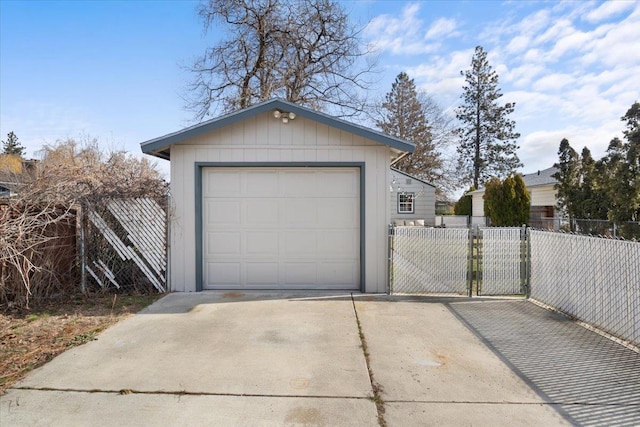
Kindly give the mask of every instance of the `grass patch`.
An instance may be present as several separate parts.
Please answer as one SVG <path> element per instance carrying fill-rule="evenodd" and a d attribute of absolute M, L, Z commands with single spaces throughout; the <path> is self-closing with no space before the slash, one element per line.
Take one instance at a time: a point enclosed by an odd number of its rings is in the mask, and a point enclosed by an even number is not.
<path fill-rule="evenodd" d="M 163 295 L 85 295 L 81 294 L 68 296 L 41 302 L 30 310 L 6 310 L 0 313 L 0 396 L 8 388 L 24 377 L 28 372 L 42 365 L 67 349 L 95 340 L 100 332 L 121 320 L 141 310 L 161 297 Z"/>

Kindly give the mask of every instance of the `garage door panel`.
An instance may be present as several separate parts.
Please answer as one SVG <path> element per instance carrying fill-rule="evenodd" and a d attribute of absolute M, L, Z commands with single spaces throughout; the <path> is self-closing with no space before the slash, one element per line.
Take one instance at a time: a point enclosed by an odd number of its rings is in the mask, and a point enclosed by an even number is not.
<path fill-rule="evenodd" d="M 349 263 L 342 261 L 337 261 L 333 262 L 325 262 L 320 264 L 320 273 L 324 282 L 331 285 L 344 285 L 349 283 L 353 283 L 359 273 L 357 267 L 353 263 Z"/>
<path fill-rule="evenodd" d="M 207 283 L 216 283 L 226 286 L 240 286 L 242 282 L 241 279 L 241 262 L 208 262 L 206 268 L 206 273 Z"/>
<path fill-rule="evenodd" d="M 317 207 L 318 215 L 318 226 L 325 228 L 340 228 L 353 229 L 354 225 L 359 223 L 359 209 L 357 201 L 347 198 L 343 199 L 333 199 L 321 204 Z"/>
<path fill-rule="evenodd" d="M 284 283 L 288 285 L 298 285 L 302 286 L 307 285 L 314 285 L 318 283 L 317 270 L 317 263 L 313 262 L 283 262 L 284 276 Z"/>
<path fill-rule="evenodd" d="M 336 170 L 323 171 L 318 178 L 322 181 L 323 185 L 318 186 L 316 194 L 322 197 L 329 197 L 333 198 L 338 197 L 359 198 L 359 175 L 357 170 Z"/>
<path fill-rule="evenodd" d="M 203 250 L 204 288 L 213 289 L 237 288 L 254 289 L 357 289 L 360 284 L 360 225 L 359 168 L 252 168 L 248 167 L 218 168 L 203 168 Z"/>
<path fill-rule="evenodd" d="M 284 257 L 294 259 L 301 257 L 310 256 L 314 257 L 318 255 L 317 250 L 317 231 L 298 230 L 293 231 L 285 231 L 280 233 L 282 254 Z"/>
<path fill-rule="evenodd" d="M 359 243 L 352 233 L 341 231 L 324 231 L 317 241 L 318 246 L 317 251 L 322 254 L 331 254 L 332 259 L 339 259 L 348 258 L 357 251 L 359 247 Z"/>
<path fill-rule="evenodd" d="M 282 200 L 280 203 L 280 211 L 284 220 L 281 225 L 285 228 L 291 226 L 298 228 L 303 227 L 307 228 L 316 227 L 318 214 L 317 209 L 317 200 L 299 200 L 292 199 L 288 200 Z"/>
<path fill-rule="evenodd" d="M 241 175 L 239 171 L 233 168 L 222 168 L 213 170 L 203 176 L 203 197 L 218 197 L 237 196 L 241 191 Z"/>
<path fill-rule="evenodd" d="M 280 184 L 282 191 L 281 195 L 285 195 L 287 197 L 311 197 L 317 194 L 317 188 L 318 184 L 317 179 L 317 174 L 313 171 L 284 171 L 280 177 Z"/>
<path fill-rule="evenodd" d="M 248 172 L 244 175 L 245 187 L 244 195 L 251 197 L 257 196 L 262 197 L 266 194 L 279 194 L 279 175 L 277 171 L 273 170 L 253 170 Z"/>
<path fill-rule="evenodd" d="M 237 231 L 213 231 L 206 234 L 207 246 L 206 254 L 209 256 L 230 255 L 237 256 L 241 255 L 241 238 L 242 240 L 241 232 Z"/>
<path fill-rule="evenodd" d="M 278 263 L 272 262 L 247 262 L 245 267 L 246 271 L 246 282 L 247 286 L 258 286 L 273 285 L 277 286 L 279 282 L 279 267 Z"/>
<path fill-rule="evenodd" d="M 205 209 L 209 213 L 206 217 L 205 225 L 238 225 L 241 221 L 241 200 L 230 200 L 212 199 L 207 199 Z"/>
<path fill-rule="evenodd" d="M 255 231 L 251 232 L 245 232 L 245 239 L 246 243 L 245 250 L 245 254 L 251 256 L 255 256 L 278 257 L 279 251 L 278 233 L 275 231 Z"/>
<path fill-rule="evenodd" d="M 277 200 L 259 198 L 261 199 L 248 199 L 243 201 L 243 203 L 245 214 L 245 225 L 249 227 L 258 226 L 268 226 L 275 227 L 280 223 L 279 208 L 279 204 Z"/>

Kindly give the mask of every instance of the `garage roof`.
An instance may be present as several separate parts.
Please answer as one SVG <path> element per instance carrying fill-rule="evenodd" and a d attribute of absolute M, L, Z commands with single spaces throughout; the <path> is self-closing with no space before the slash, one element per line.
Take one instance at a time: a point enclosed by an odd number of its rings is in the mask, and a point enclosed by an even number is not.
<path fill-rule="evenodd" d="M 294 113 L 299 116 L 307 118 L 318 122 L 371 140 L 404 152 L 414 153 L 415 144 L 401 139 L 390 136 L 375 130 L 339 119 L 326 114 L 279 99 L 272 99 L 252 106 L 184 129 L 179 131 L 140 143 L 143 153 L 170 160 L 170 149 L 173 144 L 178 144 L 185 140 L 222 127 L 227 126 L 262 113 L 276 109 Z"/>

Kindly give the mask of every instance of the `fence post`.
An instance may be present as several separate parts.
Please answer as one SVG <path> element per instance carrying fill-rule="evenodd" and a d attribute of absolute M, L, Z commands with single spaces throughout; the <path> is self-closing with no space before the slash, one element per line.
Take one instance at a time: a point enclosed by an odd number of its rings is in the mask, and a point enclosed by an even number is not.
<path fill-rule="evenodd" d="M 80 247 L 81 269 L 81 292 L 84 293 L 86 292 L 86 241 L 85 226 L 86 222 L 85 217 L 85 209 L 82 207 L 79 208 L 80 212 Z"/>
<path fill-rule="evenodd" d="M 393 235 L 394 231 L 393 224 L 389 224 L 388 229 L 388 274 L 387 295 L 391 295 L 392 291 L 393 271 Z"/>

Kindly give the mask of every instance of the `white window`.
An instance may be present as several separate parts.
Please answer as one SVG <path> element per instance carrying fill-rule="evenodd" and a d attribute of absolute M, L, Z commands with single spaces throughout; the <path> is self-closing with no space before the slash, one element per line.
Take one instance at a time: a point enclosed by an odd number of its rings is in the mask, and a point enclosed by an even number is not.
<path fill-rule="evenodd" d="M 403 192 L 398 194 L 398 213 L 405 213 L 414 214 L 414 201 L 415 197 L 414 193 L 407 193 Z"/>

